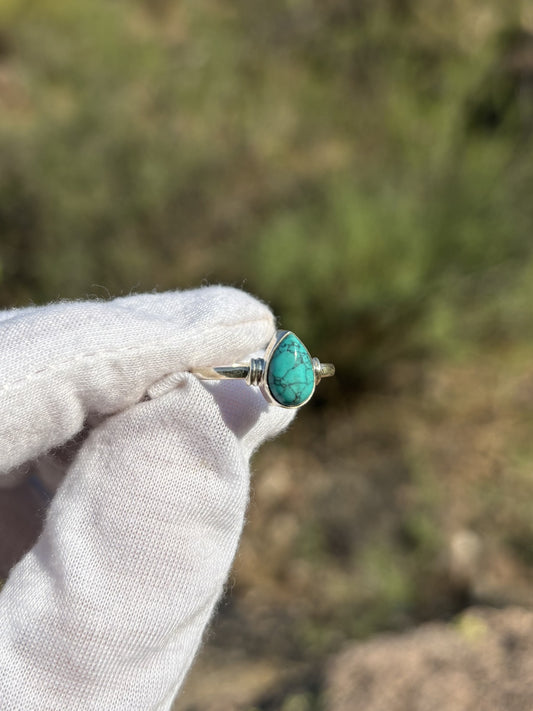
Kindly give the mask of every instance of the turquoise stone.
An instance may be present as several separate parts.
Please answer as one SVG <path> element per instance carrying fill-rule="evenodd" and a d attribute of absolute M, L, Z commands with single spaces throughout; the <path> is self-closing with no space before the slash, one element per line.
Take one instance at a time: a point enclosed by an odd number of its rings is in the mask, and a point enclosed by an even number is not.
<path fill-rule="evenodd" d="M 287 407 L 297 407 L 307 400 L 313 392 L 315 384 L 315 379 L 313 365 L 311 357 L 305 346 L 293 333 L 289 332 L 276 347 L 270 356 L 267 373 L 267 384 L 273 398 L 281 405 Z"/>

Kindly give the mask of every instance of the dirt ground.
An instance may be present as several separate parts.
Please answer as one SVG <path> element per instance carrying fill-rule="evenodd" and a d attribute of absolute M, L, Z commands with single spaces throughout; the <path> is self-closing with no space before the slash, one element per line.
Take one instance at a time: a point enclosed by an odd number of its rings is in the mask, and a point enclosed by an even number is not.
<path fill-rule="evenodd" d="M 286 711 L 335 711 L 349 707 L 332 702 L 337 676 L 327 676 L 339 650 L 348 645 L 373 644 L 373 639 L 384 632 L 406 635 L 406 640 L 426 639 L 425 623 L 438 621 L 429 634 L 446 645 L 458 615 L 473 604 L 498 609 L 520 604 L 525 620 L 533 599 L 533 368 L 528 353 L 493 355 L 475 363 L 399 364 L 378 388 L 335 410 L 302 410 L 293 428 L 279 441 L 266 446 L 253 463 L 254 481 L 246 527 L 228 586 L 204 645 L 174 711 L 224 711 L 282 709 Z M 377 664 L 388 646 L 381 636 L 373 652 Z M 471 707 L 459 702 L 445 707 L 460 711 Z"/>

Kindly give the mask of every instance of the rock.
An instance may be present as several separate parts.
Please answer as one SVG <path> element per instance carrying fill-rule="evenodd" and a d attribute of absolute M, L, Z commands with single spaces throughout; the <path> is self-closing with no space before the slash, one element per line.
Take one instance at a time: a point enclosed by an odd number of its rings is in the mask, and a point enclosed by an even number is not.
<path fill-rule="evenodd" d="M 326 672 L 325 707 L 328 711 L 521 711 L 533 708 L 533 612 L 522 608 L 514 607 L 501 610 L 473 607 L 451 623 L 428 623 L 412 631 L 397 635 L 386 635 L 361 643 L 351 645 L 332 659 Z"/>

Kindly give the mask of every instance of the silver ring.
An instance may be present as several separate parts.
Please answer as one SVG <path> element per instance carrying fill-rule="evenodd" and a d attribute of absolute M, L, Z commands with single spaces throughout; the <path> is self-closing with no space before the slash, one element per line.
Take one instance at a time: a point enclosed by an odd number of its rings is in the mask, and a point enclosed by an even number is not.
<path fill-rule="evenodd" d="M 333 364 L 320 362 L 318 358 L 312 358 L 303 343 L 290 331 L 278 330 L 266 348 L 264 358 L 252 358 L 249 364 L 236 364 L 225 366 L 213 366 L 193 368 L 189 371 L 201 379 L 208 380 L 243 379 L 249 385 L 258 386 L 268 402 L 287 409 L 294 409 L 300 407 L 309 401 L 313 394 L 316 386 L 322 378 L 333 376 L 336 372 Z"/>

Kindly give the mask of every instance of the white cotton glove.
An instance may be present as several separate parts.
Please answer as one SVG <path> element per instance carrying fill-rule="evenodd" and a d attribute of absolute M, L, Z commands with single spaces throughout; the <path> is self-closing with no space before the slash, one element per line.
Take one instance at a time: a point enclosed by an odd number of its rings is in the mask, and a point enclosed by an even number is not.
<path fill-rule="evenodd" d="M 228 574 L 240 535 L 248 496 L 250 454 L 264 441 L 287 427 L 293 412 L 268 405 L 258 390 L 239 381 L 203 382 L 186 372 L 192 367 L 239 362 L 265 347 L 276 329 L 268 307 L 243 292 L 227 287 L 208 287 L 192 291 L 131 296 L 108 302 L 74 302 L 6 312 L 0 315 L 0 479 L 9 479 L 12 471 L 34 469 L 45 457 L 57 463 L 73 459 L 49 509 L 39 541 L 12 570 L 0 597 L 0 703 L 3 711 L 140 710 L 169 709 L 194 656 Z"/>

